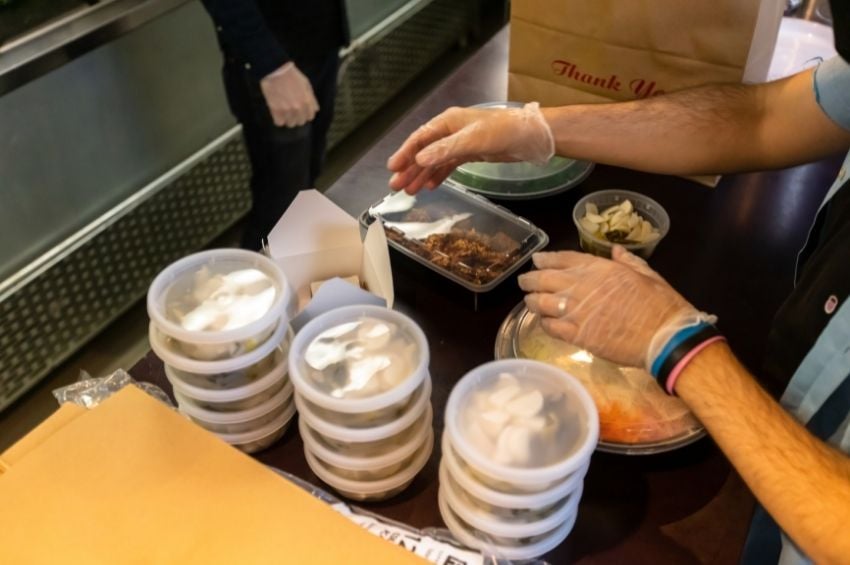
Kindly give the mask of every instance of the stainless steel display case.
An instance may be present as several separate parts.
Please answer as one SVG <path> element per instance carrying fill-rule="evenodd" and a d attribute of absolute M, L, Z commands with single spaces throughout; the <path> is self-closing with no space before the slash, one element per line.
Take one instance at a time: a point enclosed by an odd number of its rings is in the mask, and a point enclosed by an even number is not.
<path fill-rule="evenodd" d="M 239 129 L 228 112 L 220 82 L 220 56 L 210 22 L 198 0 L 101 0 L 0 45 L 0 199 L 0 409 L 9 404 L 144 295 L 151 278 L 166 264 L 203 246 L 240 219 L 249 208 L 249 169 Z M 366 15 L 351 27 L 360 32 L 344 53 L 331 144 L 337 143 L 468 32 L 473 2 L 452 0 L 387 0 L 390 11 L 373 22 Z"/>

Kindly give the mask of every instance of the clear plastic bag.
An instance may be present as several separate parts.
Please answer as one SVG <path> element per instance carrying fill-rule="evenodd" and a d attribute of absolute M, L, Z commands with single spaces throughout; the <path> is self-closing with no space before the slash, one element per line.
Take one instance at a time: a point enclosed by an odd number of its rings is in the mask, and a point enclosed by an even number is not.
<path fill-rule="evenodd" d="M 437 565 L 549 565 L 546 561 L 540 560 L 510 561 L 488 552 L 482 552 L 467 547 L 457 541 L 450 531 L 444 528 L 428 528 L 420 530 L 343 502 L 327 492 L 289 473 L 272 467 L 276 473 L 330 506 L 371 533 L 392 542 Z"/>
<path fill-rule="evenodd" d="M 160 388 L 150 383 L 136 381 L 125 371 L 120 369 L 105 377 L 91 377 L 86 372 L 81 372 L 80 380 L 72 384 L 53 390 L 52 393 L 60 405 L 70 403 L 89 409 L 97 406 L 107 398 L 129 385 L 133 385 L 172 408 L 175 408 L 167 394 Z"/>

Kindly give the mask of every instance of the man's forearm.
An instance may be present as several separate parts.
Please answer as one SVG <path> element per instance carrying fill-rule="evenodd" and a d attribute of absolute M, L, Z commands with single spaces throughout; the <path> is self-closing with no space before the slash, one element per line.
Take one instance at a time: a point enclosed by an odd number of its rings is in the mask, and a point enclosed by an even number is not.
<path fill-rule="evenodd" d="M 838 562 L 850 556 L 850 459 L 813 436 L 763 391 L 724 343 L 711 346 L 697 356 L 685 369 L 676 384 L 676 392 L 695 413 L 767 511 L 804 551 L 817 562 Z"/>
<path fill-rule="evenodd" d="M 812 75 L 811 70 L 784 81 L 760 85 L 709 85 L 633 102 L 548 108 L 542 110 L 555 138 L 557 154 L 650 172 L 670 174 L 714 174 L 785 167 L 818 159 L 843 149 L 850 143 L 850 135 L 828 119 L 817 104 L 812 88 Z"/>

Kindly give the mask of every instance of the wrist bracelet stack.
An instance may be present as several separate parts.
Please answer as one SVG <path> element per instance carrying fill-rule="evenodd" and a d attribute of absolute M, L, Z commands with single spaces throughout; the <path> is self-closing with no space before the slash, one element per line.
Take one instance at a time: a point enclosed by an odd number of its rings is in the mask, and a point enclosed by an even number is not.
<path fill-rule="evenodd" d="M 687 365 L 699 352 L 713 343 L 726 340 L 711 323 L 702 322 L 681 329 L 672 336 L 651 365 L 651 373 L 661 387 L 670 395 L 675 395 L 674 389 L 676 380 Z"/>

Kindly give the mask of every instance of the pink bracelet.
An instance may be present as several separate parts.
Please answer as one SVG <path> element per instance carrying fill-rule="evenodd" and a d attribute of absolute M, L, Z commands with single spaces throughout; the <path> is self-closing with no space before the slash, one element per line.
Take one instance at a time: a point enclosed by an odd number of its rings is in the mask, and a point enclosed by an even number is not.
<path fill-rule="evenodd" d="M 678 378 L 688 364 L 699 353 L 710 345 L 720 341 L 726 341 L 725 337 L 721 335 L 717 335 L 708 339 L 695 347 L 682 358 L 673 369 L 668 376 L 666 382 L 666 390 L 668 394 L 675 395 L 675 384 Z"/>

